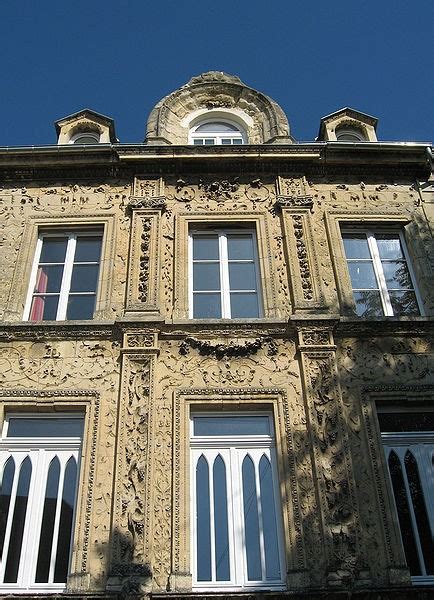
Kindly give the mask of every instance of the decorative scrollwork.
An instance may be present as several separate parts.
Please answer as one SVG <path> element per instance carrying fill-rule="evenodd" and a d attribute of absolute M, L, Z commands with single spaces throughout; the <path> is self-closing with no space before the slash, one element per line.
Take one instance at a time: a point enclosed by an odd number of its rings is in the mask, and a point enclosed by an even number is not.
<path fill-rule="evenodd" d="M 228 344 L 213 344 L 205 340 L 201 340 L 190 336 L 184 339 L 180 346 L 179 351 L 180 355 L 187 355 L 190 348 L 198 350 L 199 354 L 206 356 L 213 356 L 218 359 L 233 357 L 246 357 L 257 353 L 263 346 L 268 346 L 268 355 L 272 356 L 277 354 L 277 345 L 273 338 L 266 336 L 260 337 L 252 341 L 248 341 L 244 344 L 238 344 L 231 342 Z"/>

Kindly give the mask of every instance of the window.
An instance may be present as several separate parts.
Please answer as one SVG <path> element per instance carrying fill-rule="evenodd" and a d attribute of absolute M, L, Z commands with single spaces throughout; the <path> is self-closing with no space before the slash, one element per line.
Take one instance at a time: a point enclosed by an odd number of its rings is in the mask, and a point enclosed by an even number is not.
<path fill-rule="evenodd" d="M 420 412 L 416 410 L 412 412 L 378 412 L 381 435 L 391 482 L 405 555 L 412 579 L 416 583 L 432 583 L 434 578 L 434 477 L 434 412 Z"/>
<path fill-rule="evenodd" d="M 11 415 L 6 419 L 2 438 L 0 442 L 0 464 L 2 475 L 2 482 L 0 494 L 0 589 L 38 591 L 64 589 L 69 569 L 71 539 L 73 530 L 79 455 L 83 426 L 82 418 L 44 415 L 40 417 Z"/>
<path fill-rule="evenodd" d="M 102 241 L 102 233 L 82 231 L 80 232 L 60 232 L 40 235 L 37 245 L 35 260 L 31 276 L 30 291 L 23 318 L 31 321 L 77 319 L 92 319 L 95 306 Z"/>
<path fill-rule="evenodd" d="M 336 132 L 336 137 L 337 141 L 348 141 L 355 142 L 366 141 L 366 138 L 363 132 L 359 129 L 354 127 L 349 127 L 345 126 L 337 129 Z"/>
<path fill-rule="evenodd" d="M 246 230 L 220 230 L 206 230 L 190 233 L 190 318 L 256 318 L 260 316 L 261 310 L 259 295 L 259 280 L 257 250 L 255 232 Z"/>
<path fill-rule="evenodd" d="M 100 136 L 98 133 L 88 132 L 82 132 L 75 135 L 71 138 L 70 143 L 77 144 L 82 144 L 89 145 L 98 144 L 100 141 Z"/>
<path fill-rule="evenodd" d="M 193 491 L 192 498 L 192 534 L 193 582 L 194 588 L 244 588 L 249 587 L 272 588 L 283 588 L 285 574 L 279 493 L 272 417 L 267 414 L 225 414 L 221 415 L 199 414 L 191 416 L 191 452 Z"/>
<path fill-rule="evenodd" d="M 245 143 L 245 137 L 238 126 L 232 123 L 212 121 L 199 124 L 193 127 L 190 132 L 190 137 L 192 145 L 240 145 Z"/>
<path fill-rule="evenodd" d="M 343 241 L 353 293 L 357 315 L 364 317 L 414 315 L 420 314 L 418 299 L 403 237 L 401 232 L 391 232 L 350 230 L 343 232 Z"/>

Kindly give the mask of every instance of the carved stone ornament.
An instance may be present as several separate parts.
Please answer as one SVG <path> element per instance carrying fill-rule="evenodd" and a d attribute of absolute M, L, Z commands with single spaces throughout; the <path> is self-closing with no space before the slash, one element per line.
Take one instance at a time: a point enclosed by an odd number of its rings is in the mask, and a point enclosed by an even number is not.
<path fill-rule="evenodd" d="M 157 179 L 143 179 L 139 177 L 136 177 L 134 183 L 134 197 L 140 197 L 145 198 L 158 197 L 162 195 L 162 189 L 161 180 Z"/>
<path fill-rule="evenodd" d="M 305 176 L 301 175 L 295 175 L 291 177 L 279 177 L 279 183 L 280 193 L 282 196 L 295 197 L 304 197 L 306 194 L 306 186 L 307 184 Z"/>
<path fill-rule="evenodd" d="M 157 333 L 151 332 L 130 332 L 125 334 L 124 339 L 124 347 L 133 348 L 142 348 L 146 349 L 155 348 L 157 343 Z"/>
<path fill-rule="evenodd" d="M 292 196 L 290 197 L 282 197 L 278 198 L 274 205 L 275 210 L 279 210 L 283 208 L 307 208 L 312 209 L 313 205 L 313 196 Z"/>
<path fill-rule="evenodd" d="M 176 182 L 175 189 L 176 191 L 174 197 L 176 201 L 183 202 L 190 202 L 195 198 L 196 192 L 195 188 L 187 183 L 187 182 L 180 178 Z"/>
<path fill-rule="evenodd" d="M 330 338 L 330 334 L 329 330 L 311 330 L 303 329 L 301 333 L 302 333 L 302 343 L 307 346 L 327 346 L 331 344 Z"/>
<path fill-rule="evenodd" d="M 239 189 L 238 176 L 231 181 L 227 180 L 218 180 L 209 182 L 199 181 L 199 189 L 202 189 L 207 199 L 219 202 L 223 202 L 227 200 L 234 200 L 234 195 Z"/>
<path fill-rule="evenodd" d="M 246 188 L 245 193 L 248 199 L 253 202 L 263 202 L 267 200 L 270 196 L 270 192 L 268 188 L 263 184 L 260 178 L 255 178 L 257 179 L 252 180 L 249 186 Z"/>
<path fill-rule="evenodd" d="M 268 355 L 272 356 L 277 354 L 277 347 L 276 343 L 271 337 L 267 336 L 260 337 L 252 341 L 248 341 L 243 344 L 237 344 L 233 342 L 226 344 L 221 343 L 217 344 L 213 344 L 208 341 L 195 338 L 189 336 L 184 339 L 180 346 L 179 351 L 180 355 L 187 355 L 190 348 L 198 350 L 199 354 L 206 356 L 212 356 L 218 359 L 233 357 L 246 357 L 257 353 L 264 346 L 268 346 Z"/>
<path fill-rule="evenodd" d="M 127 211 L 131 211 L 135 209 L 161 210 L 163 213 L 167 208 L 166 200 L 162 197 L 157 197 L 153 198 L 147 197 L 137 198 L 139 197 L 132 197 L 126 206 Z"/>
<path fill-rule="evenodd" d="M 294 232 L 296 240 L 297 255 L 302 283 L 303 296 L 305 300 L 313 300 L 313 288 L 311 275 L 304 235 L 303 218 L 299 215 L 293 215 L 292 219 L 293 221 Z"/>

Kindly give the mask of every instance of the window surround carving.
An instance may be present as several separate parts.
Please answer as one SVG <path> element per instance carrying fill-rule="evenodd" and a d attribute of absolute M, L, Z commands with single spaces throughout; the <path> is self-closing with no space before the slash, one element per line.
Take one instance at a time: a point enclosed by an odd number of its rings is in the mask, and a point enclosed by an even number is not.
<path fill-rule="evenodd" d="M 414 257 L 420 255 L 423 251 L 416 224 L 409 218 L 400 213 L 382 211 L 378 212 L 360 210 L 347 213 L 336 211 L 325 211 L 325 221 L 332 267 L 334 272 L 339 305 L 341 314 L 363 320 L 363 317 L 356 317 L 352 288 L 341 231 L 350 227 L 365 229 L 370 228 L 402 232 L 415 277 L 414 284 L 418 289 L 423 300 L 428 293 L 424 285 L 424 279 L 429 279 L 429 275 L 425 272 L 429 260 L 415 260 Z M 426 300 L 420 303 L 421 314 L 423 315 L 426 304 Z M 380 318 L 400 318 L 398 317 L 376 317 Z"/>
<path fill-rule="evenodd" d="M 171 589 L 179 591 L 191 591 L 192 584 L 191 569 L 190 524 L 190 447 L 189 439 L 190 425 L 190 414 L 205 410 L 215 413 L 217 411 L 267 411 L 273 414 L 276 442 L 277 466 L 281 492 L 279 500 L 281 504 L 285 544 L 284 551 L 288 575 L 288 587 L 296 587 L 299 574 L 305 567 L 305 562 L 302 544 L 302 525 L 297 488 L 292 437 L 285 391 L 276 388 L 270 389 L 242 388 L 240 389 L 199 389 L 180 389 L 175 393 L 174 404 L 174 474 L 173 571 L 171 577 Z"/>
<path fill-rule="evenodd" d="M 262 311 L 263 318 L 278 318 L 276 306 L 276 292 L 274 287 L 272 258 L 267 250 L 270 246 L 269 232 L 266 221 L 266 216 L 252 213 L 233 213 L 220 212 L 211 214 L 195 213 L 181 213 L 176 217 L 175 226 L 175 236 L 176 242 L 174 262 L 176 266 L 174 292 L 174 320 L 189 320 L 189 311 L 188 300 L 189 294 L 188 283 L 188 248 L 189 230 L 193 230 L 207 225 L 213 228 L 243 225 L 256 232 L 260 285 L 261 289 Z M 218 319 L 219 323 L 225 319 Z"/>
<path fill-rule="evenodd" d="M 76 513 L 70 563 L 70 574 L 67 582 L 66 591 L 87 588 L 90 580 L 89 569 L 89 556 L 91 512 L 93 500 L 95 474 L 97 461 L 97 440 L 99 424 L 100 402 L 100 397 L 98 392 L 94 390 L 63 390 L 5 389 L 0 391 L 0 426 L 3 430 L 5 415 L 9 413 L 19 414 L 21 412 L 40 416 L 44 413 L 78 414 L 84 418 L 84 425 L 80 460 L 81 462 L 77 493 Z"/>
<path fill-rule="evenodd" d="M 5 319 L 11 321 L 22 321 L 24 306 L 27 296 L 36 247 L 38 238 L 41 232 L 54 233 L 65 230 L 102 230 L 103 234 L 99 276 L 96 301 L 93 320 L 88 322 L 110 318 L 112 314 L 110 306 L 115 248 L 114 216 L 96 214 L 70 218 L 63 215 L 44 218 L 31 218 L 25 225 L 12 281 L 5 315 Z"/>

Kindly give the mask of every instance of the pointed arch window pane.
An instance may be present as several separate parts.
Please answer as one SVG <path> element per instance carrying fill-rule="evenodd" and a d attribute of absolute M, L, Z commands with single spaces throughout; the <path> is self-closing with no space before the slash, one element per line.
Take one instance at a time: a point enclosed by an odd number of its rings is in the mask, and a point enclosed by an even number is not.
<path fill-rule="evenodd" d="M 31 459 L 27 456 L 21 465 L 15 501 L 14 511 L 11 532 L 4 578 L 4 583 L 13 583 L 17 582 L 18 573 L 23 539 L 23 535 L 26 518 L 29 492 L 32 470 Z"/>
<path fill-rule="evenodd" d="M 259 471 L 262 512 L 265 557 L 266 577 L 267 580 L 277 580 L 281 577 L 279 561 L 279 549 L 278 544 L 276 516 L 271 464 L 267 457 L 262 455 L 259 465 Z"/>
<path fill-rule="evenodd" d="M 48 582 L 50 569 L 56 511 L 60 472 L 60 463 L 56 456 L 51 462 L 48 472 L 45 494 L 43 514 L 40 533 L 39 547 L 35 581 L 38 583 Z"/>
<path fill-rule="evenodd" d="M 255 468 L 251 458 L 248 454 L 243 461 L 242 470 L 243 492 L 243 505 L 246 547 L 247 569 L 249 581 L 258 581 L 262 580 L 261 557 L 259 531 L 259 521 L 257 495 L 255 476 Z"/>
<path fill-rule="evenodd" d="M 0 559 L 2 558 L 7 524 L 11 499 L 11 494 L 15 471 L 15 463 L 13 458 L 11 455 L 7 460 L 4 467 L 0 495 Z"/>
<path fill-rule="evenodd" d="M 197 553 L 197 577 L 198 581 L 211 581 L 211 545 L 210 522 L 210 502 L 209 479 L 209 468 L 207 460 L 202 454 L 197 462 L 196 471 L 196 505 Z"/>
<path fill-rule="evenodd" d="M 397 509 L 406 560 L 410 570 L 411 575 L 421 575 L 421 571 L 411 519 L 406 490 L 400 460 L 395 452 L 391 451 L 389 457 L 388 462 L 392 483 L 393 490 Z"/>
<path fill-rule="evenodd" d="M 434 550 L 430 525 L 426 509 L 425 501 L 421 485 L 417 463 L 413 454 L 407 450 L 404 461 L 410 492 L 412 502 L 418 529 L 419 538 L 422 549 L 425 565 L 426 575 L 434 575 Z"/>
<path fill-rule="evenodd" d="M 215 544 L 216 577 L 217 581 L 230 581 L 229 551 L 228 518 L 226 475 L 226 468 L 222 457 L 219 454 L 214 461 L 213 472 L 214 516 Z"/>
<path fill-rule="evenodd" d="M 59 527 L 54 579 L 54 583 L 62 583 L 66 582 L 68 570 L 69 555 L 71 540 L 76 488 L 77 472 L 77 464 L 75 458 L 71 457 L 68 461 L 66 466 L 64 479 Z"/>

